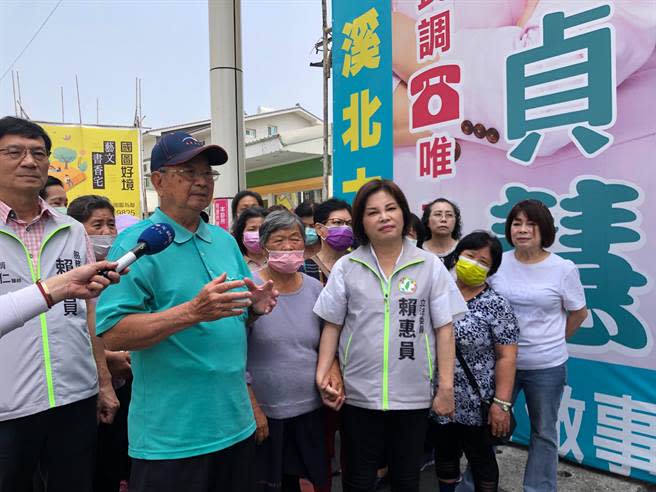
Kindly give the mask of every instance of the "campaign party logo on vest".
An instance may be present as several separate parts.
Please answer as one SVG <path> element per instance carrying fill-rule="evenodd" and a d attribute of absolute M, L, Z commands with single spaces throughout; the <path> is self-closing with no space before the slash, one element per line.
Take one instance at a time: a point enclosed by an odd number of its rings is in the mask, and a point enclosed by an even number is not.
<path fill-rule="evenodd" d="M 416 292 L 417 288 L 417 282 L 414 280 L 406 276 L 401 278 L 398 285 L 400 292 L 406 294 L 412 294 Z"/>

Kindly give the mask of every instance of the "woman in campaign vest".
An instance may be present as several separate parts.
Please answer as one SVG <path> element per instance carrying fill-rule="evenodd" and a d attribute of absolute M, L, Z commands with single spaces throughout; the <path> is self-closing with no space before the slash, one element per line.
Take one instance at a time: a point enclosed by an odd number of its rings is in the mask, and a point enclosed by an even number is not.
<path fill-rule="evenodd" d="M 410 211 L 405 197 L 397 185 L 388 180 L 372 180 L 360 189 L 353 203 L 353 231 L 361 247 L 337 261 L 313 311 L 324 320 L 316 379 L 326 402 L 336 390 L 323 382 L 339 346 L 339 358 L 343 374 L 346 403 L 342 410 L 342 444 L 344 448 L 344 491 L 372 490 L 380 462 L 387 457 L 393 491 L 418 491 L 420 466 L 429 408 L 439 415 L 449 415 L 454 413 L 453 379 L 454 355 L 453 320 L 466 311 L 466 306 L 452 278 L 437 257 L 418 248 L 405 237 L 408 231 Z M 434 395 L 432 389 L 436 353 L 440 370 L 439 391 Z"/>

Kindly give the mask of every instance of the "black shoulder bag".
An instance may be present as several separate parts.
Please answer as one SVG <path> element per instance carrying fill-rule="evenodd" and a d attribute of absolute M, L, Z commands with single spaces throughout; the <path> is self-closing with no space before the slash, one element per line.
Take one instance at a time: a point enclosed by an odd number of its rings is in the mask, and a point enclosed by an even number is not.
<path fill-rule="evenodd" d="M 484 399 L 482 392 L 474 376 L 461 353 L 457 344 L 455 348 L 456 356 L 472 388 L 479 395 L 481 420 L 484 427 L 488 442 L 494 446 L 504 445 L 508 443 L 516 427 L 516 422 L 512 409 L 509 410 L 510 420 L 510 426 L 508 434 L 498 437 L 493 435 L 488 424 L 488 418 L 491 401 Z"/>

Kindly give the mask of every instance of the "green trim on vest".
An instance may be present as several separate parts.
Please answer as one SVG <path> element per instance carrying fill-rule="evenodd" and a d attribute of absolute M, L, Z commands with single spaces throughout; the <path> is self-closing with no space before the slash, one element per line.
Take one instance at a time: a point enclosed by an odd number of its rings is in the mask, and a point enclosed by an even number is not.
<path fill-rule="evenodd" d="M 55 407 L 54 385 L 53 381 L 48 334 L 47 321 L 45 313 L 41 313 L 39 317 L 41 329 L 42 345 L 47 388 L 49 404 L 51 408 Z M 41 276 L 41 255 L 46 244 L 57 232 L 71 227 L 67 224 L 59 227 L 53 231 L 43 240 L 39 250 L 37 261 L 37 270 L 35 274 L 32 260 L 29 251 L 21 239 L 17 236 L 9 232 L 0 230 L 0 232 L 15 239 L 21 246 L 25 253 L 30 272 L 32 278 L 32 282 L 39 280 Z"/>
<path fill-rule="evenodd" d="M 349 258 L 350 260 L 363 265 L 372 271 L 380 281 L 381 289 L 384 299 L 385 310 L 384 313 L 384 333 L 383 362 L 382 395 L 382 410 L 389 410 L 389 340 L 390 318 L 390 302 L 389 297 L 391 290 L 391 283 L 394 276 L 404 269 L 417 264 L 425 262 L 423 259 L 414 260 L 399 267 L 393 270 L 386 284 L 377 270 L 363 260 L 356 258 Z"/>
<path fill-rule="evenodd" d="M 52 409 L 56 404 L 54 393 L 54 387 L 50 354 L 47 323 L 45 312 L 40 317 L 44 357 L 44 364 L 46 376 L 49 404 Z M 47 243 L 55 234 L 64 229 L 70 228 L 70 225 L 65 225 L 57 228 L 48 235 L 42 242 L 39 252 L 37 263 L 37 274 L 39 279 L 41 276 L 41 256 L 44 248 Z"/>
<path fill-rule="evenodd" d="M 354 333 L 351 333 L 347 342 L 347 344 L 345 350 L 343 365 L 342 369 L 343 373 L 345 369 L 348 361 L 348 353 L 349 349 L 353 336 Z"/>
<path fill-rule="evenodd" d="M 432 353 L 431 355 L 430 344 L 427 333 L 424 333 L 426 348 L 426 354 L 428 361 L 429 379 L 432 383 L 433 379 L 432 355 Z"/>

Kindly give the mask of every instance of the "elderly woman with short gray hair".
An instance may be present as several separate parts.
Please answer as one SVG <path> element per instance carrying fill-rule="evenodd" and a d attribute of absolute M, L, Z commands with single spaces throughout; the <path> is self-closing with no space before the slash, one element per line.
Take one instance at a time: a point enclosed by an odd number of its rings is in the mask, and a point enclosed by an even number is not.
<path fill-rule="evenodd" d="M 273 279 L 275 287 L 280 293 L 276 308 L 270 315 L 256 319 L 249 329 L 247 366 L 250 377 L 250 387 L 257 423 L 256 479 L 258 491 L 300 491 L 299 478 L 305 478 L 318 487 L 327 485 L 327 456 L 324 442 L 322 402 L 314 382 L 322 324 L 321 319 L 311 311 L 322 288 L 321 282 L 298 271 L 304 260 L 305 237 L 303 224 L 295 215 L 285 211 L 276 211 L 267 216 L 260 228 L 260 243 L 267 259 L 266 267 L 254 274 L 254 281 L 259 284 Z"/>

